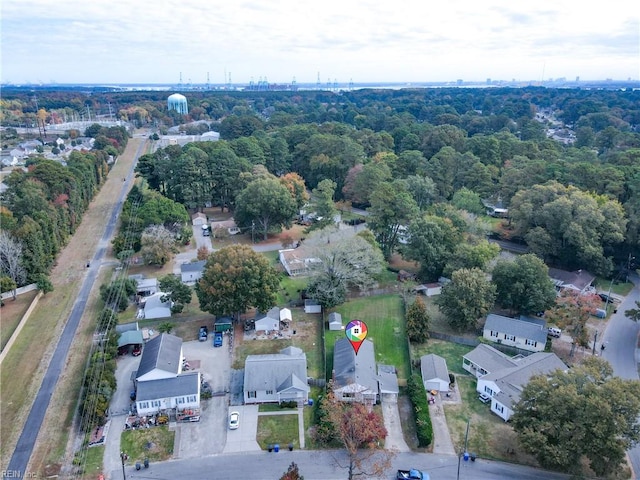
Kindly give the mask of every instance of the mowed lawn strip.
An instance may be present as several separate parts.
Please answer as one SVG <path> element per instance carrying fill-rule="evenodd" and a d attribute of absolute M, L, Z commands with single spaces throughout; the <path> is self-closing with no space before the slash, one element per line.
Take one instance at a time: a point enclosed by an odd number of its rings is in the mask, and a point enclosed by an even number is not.
<path fill-rule="evenodd" d="M 261 415 L 258 417 L 257 440 L 262 449 L 267 449 L 269 445 L 279 444 L 280 449 L 285 450 L 290 442 L 295 448 L 299 448 L 298 417 L 297 411 L 292 411 L 292 414 L 282 415 Z"/>
<path fill-rule="evenodd" d="M 14 301 L 11 297 L 3 301 L 4 305 L 2 308 L 0 318 L 0 349 L 4 349 L 7 343 L 34 299 L 38 293 L 38 289 L 33 291 L 18 295 Z"/>
<path fill-rule="evenodd" d="M 128 455 L 127 465 L 133 465 L 137 462 L 142 463 L 146 457 L 150 461 L 163 461 L 168 459 L 173 455 L 175 431 L 170 431 L 167 426 L 157 426 L 148 429 L 130 430 L 122 432 L 121 437 L 121 450 Z"/>
<path fill-rule="evenodd" d="M 406 380 L 409 374 L 409 354 L 401 296 L 392 294 L 377 295 L 350 300 L 334 310 L 342 315 L 343 327 L 347 325 L 349 321 L 357 319 L 365 322 L 368 329 L 367 339 L 373 340 L 376 362 L 395 366 L 397 370 L 399 381 Z M 327 366 L 327 379 L 331 379 L 333 366 L 333 352 L 336 339 L 345 337 L 345 331 L 333 331 L 325 330 L 325 347 Z"/>

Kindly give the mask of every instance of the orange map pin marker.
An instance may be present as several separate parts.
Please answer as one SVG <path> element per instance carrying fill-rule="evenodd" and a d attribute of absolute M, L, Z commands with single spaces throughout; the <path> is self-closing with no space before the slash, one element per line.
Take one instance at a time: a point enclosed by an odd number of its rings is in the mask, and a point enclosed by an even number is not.
<path fill-rule="evenodd" d="M 348 339 L 357 355 L 360 347 L 362 343 L 365 339 L 368 333 L 368 329 L 366 323 L 360 320 L 353 320 L 346 325 L 345 332 L 346 338 Z"/>

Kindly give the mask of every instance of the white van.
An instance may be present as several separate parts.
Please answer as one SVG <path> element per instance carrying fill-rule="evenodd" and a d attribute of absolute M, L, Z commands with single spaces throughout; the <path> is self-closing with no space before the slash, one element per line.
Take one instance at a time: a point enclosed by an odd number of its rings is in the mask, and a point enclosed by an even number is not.
<path fill-rule="evenodd" d="M 561 335 L 561 329 L 560 329 L 556 327 L 549 327 L 548 330 L 548 335 L 552 337 L 559 338 Z"/>
<path fill-rule="evenodd" d="M 206 225 L 202 225 L 202 232 L 203 236 L 210 236 L 211 229 L 209 225 L 205 224 Z"/>

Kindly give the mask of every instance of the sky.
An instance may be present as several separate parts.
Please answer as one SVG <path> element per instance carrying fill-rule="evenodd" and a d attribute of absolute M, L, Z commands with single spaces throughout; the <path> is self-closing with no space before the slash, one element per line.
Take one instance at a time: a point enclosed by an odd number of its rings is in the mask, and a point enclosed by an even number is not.
<path fill-rule="evenodd" d="M 582 0 L 540 0 L 533 2 L 506 0 L 327 0 L 323 1 L 289 0 L 2 0 L 0 8 L 1 83 L 34 83 L 165 84 L 190 83 L 216 83 L 245 83 L 262 80 L 272 83 L 315 83 L 319 77 L 321 83 L 484 81 L 488 80 L 545 81 L 559 78 L 589 80 L 638 80 L 640 76 L 640 10 L 634 0 L 611 0 L 595 3 Z"/>

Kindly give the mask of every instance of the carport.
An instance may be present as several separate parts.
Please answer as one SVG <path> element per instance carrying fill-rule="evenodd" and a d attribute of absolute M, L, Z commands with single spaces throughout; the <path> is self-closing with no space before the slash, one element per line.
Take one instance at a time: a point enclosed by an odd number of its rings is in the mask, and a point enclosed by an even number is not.
<path fill-rule="evenodd" d="M 123 354 L 127 353 L 131 350 L 136 347 L 141 348 L 143 341 L 143 336 L 141 330 L 129 330 L 121 334 L 118 340 L 118 353 Z"/>

